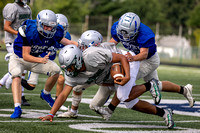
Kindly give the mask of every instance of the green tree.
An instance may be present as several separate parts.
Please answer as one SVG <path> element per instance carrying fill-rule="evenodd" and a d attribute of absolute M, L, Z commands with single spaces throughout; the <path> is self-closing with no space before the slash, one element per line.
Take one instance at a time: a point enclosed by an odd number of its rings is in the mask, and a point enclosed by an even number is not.
<path fill-rule="evenodd" d="M 61 0 L 44 0 L 46 1 L 39 0 L 35 0 L 34 5 L 34 9 L 38 12 L 44 9 L 49 9 L 55 12 L 56 13 L 61 13 L 67 16 L 68 20 L 73 23 L 82 22 L 85 15 L 89 14 L 89 8 L 90 2 L 86 0 L 69 0 L 65 1 Z M 47 3 L 51 3 L 52 4 L 47 4 Z"/>

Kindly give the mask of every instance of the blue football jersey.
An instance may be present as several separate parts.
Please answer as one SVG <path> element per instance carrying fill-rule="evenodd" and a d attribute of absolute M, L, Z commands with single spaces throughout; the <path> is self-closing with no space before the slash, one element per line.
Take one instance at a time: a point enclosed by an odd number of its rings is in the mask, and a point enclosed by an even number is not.
<path fill-rule="evenodd" d="M 51 52 L 49 58 L 50 60 L 54 60 L 56 57 L 57 52 L 56 51 L 64 47 L 65 45 L 62 44 L 58 42 L 54 45 L 56 46 L 50 46 L 52 47 L 48 48 L 49 49 L 40 55 L 42 57 L 43 57 L 49 53 L 50 52 Z M 65 36 L 66 39 L 71 40 L 71 36 L 69 32 L 67 32 Z"/>
<path fill-rule="evenodd" d="M 117 31 L 116 28 L 118 24 L 118 21 L 114 23 L 111 29 L 111 34 L 113 39 L 118 42 L 121 42 L 125 48 L 131 51 L 135 52 L 135 54 L 139 54 L 140 52 L 140 48 L 149 48 L 149 51 L 147 59 L 154 55 L 157 51 L 156 48 L 155 39 L 155 35 L 151 29 L 147 26 L 142 23 L 140 23 L 139 32 L 137 36 L 135 38 L 128 42 L 123 40 L 120 40 L 117 35 Z"/>
<path fill-rule="evenodd" d="M 57 28 L 56 32 L 52 38 L 46 38 L 41 35 L 37 30 L 37 21 L 35 20 L 26 20 L 23 24 L 22 26 L 24 26 L 24 32 L 26 36 L 27 37 L 22 37 L 19 32 L 18 35 L 14 42 L 14 53 L 20 57 L 21 59 L 22 57 L 22 47 L 25 46 L 30 46 L 31 48 L 30 56 L 31 55 L 37 57 L 41 54 L 46 51 L 52 46 L 56 45 L 56 42 L 60 42 L 63 37 L 64 30 L 62 26 L 60 25 L 57 26 Z"/>

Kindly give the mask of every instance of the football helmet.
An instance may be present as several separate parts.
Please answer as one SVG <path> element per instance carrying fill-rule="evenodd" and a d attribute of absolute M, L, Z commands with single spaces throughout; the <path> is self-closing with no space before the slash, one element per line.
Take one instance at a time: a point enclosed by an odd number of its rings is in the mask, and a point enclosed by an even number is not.
<path fill-rule="evenodd" d="M 138 15 L 134 13 L 130 12 L 123 14 L 120 18 L 118 24 L 116 28 L 117 32 L 117 35 L 120 40 L 125 41 L 129 41 L 133 39 L 134 39 L 134 38 L 138 33 L 140 25 L 140 19 Z"/>
<path fill-rule="evenodd" d="M 82 66 L 82 53 L 78 47 L 74 45 L 66 45 L 66 46 L 62 48 L 59 54 L 59 61 L 61 68 L 61 69 L 65 71 L 67 76 L 73 77 L 77 76 L 79 71 Z M 73 70 L 71 69 L 73 66 Z"/>
<path fill-rule="evenodd" d="M 56 14 L 57 19 L 57 23 L 63 26 L 64 30 L 64 36 L 65 36 L 68 30 L 69 25 L 68 20 L 66 16 L 62 14 Z"/>
<path fill-rule="evenodd" d="M 15 0 L 15 2 L 19 4 L 24 6 L 25 8 L 29 2 L 30 4 L 30 0 Z"/>
<path fill-rule="evenodd" d="M 94 30 L 88 30 L 83 33 L 78 41 L 79 48 L 82 50 L 83 50 L 91 46 L 99 46 L 101 42 L 102 43 L 103 42 L 103 38 L 102 36 L 98 31 Z"/>
<path fill-rule="evenodd" d="M 56 15 L 53 11 L 46 9 L 47 10 L 43 10 L 38 13 L 37 18 L 37 29 L 39 33 L 43 36 L 47 38 L 52 38 L 56 32 L 57 26 L 57 19 Z M 45 31 L 44 26 L 47 26 L 51 28 L 51 30 L 46 30 Z"/>

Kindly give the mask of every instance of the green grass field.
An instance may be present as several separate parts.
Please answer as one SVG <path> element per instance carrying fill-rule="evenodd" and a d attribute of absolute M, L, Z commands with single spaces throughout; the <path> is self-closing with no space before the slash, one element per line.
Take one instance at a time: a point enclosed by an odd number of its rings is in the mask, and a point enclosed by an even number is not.
<path fill-rule="evenodd" d="M 55 116 L 53 123 L 47 122 L 42 122 L 37 118 L 40 116 L 44 116 L 50 111 L 50 107 L 48 106 L 46 102 L 40 99 L 40 93 L 41 89 L 43 89 L 46 76 L 40 75 L 39 79 L 39 83 L 35 90 L 31 91 L 25 90 L 25 95 L 31 105 L 27 107 L 22 106 L 23 113 L 21 119 L 11 119 L 10 116 L 13 112 L 13 104 L 12 93 L 11 89 L 7 90 L 4 87 L 0 89 L 0 132 L 40 132 L 44 133 L 48 132 L 52 132 L 81 133 L 88 132 L 125 133 L 125 132 L 130 133 L 142 133 L 146 132 L 155 133 L 165 133 L 178 132 L 182 133 L 185 132 L 200 133 L 200 88 L 200 69 L 198 68 L 179 67 L 173 66 L 166 66 L 162 65 L 158 68 L 158 72 L 160 80 L 167 80 L 175 83 L 181 85 L 185 85 L 189 83 L 193 85 L 193 95 L 196 100 L 195 106 L 191 109 L 186 99 L 182 95 L 175 93 L 170 93 L 162 92 L 162 98 L 161 103 L 157 106 L 165 108 L 169 107 L 173 109 L 174 113 L 173 117 L 176 124 L 176 128 L 172 130 L 167 129 L 163 120 L 163 118 L 157 116 L 146 114 L 140 113 L 129 109 L 125 109 L 123 103 L 118 107 L 113 115 L 109 121 L 105 121 L 97 114 L 89 109 L 89 102 L 97 90 L 97 86 L 92 87 L 85 90 L 83 96 L 82 102 L 79 107 L 79 117 L 76 119 L 56 118 Z M 4 55 L 7 53 L 0 51 L 0 78 L 7 72 L 7 63 L 4 59 Z M 149 92 L 147 92 L 141 96 L 140 99 L 146 100 L 153 104 L 153 101 Z M 69 107 L 71 104 L 71 94 L 64 105 Z M 52 91 L 52 96 L 55 97 L 55 86 Z M 144 83 L 141 79 L 137 84 Z M 62 111 L 57 112 L 62 114 Z"/>

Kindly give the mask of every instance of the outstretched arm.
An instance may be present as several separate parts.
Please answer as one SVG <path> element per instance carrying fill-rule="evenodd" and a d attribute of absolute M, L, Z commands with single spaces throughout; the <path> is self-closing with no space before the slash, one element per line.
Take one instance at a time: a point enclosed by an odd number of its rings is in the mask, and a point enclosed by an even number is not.
<path fill-rule="evenodd" d="M 73 87 L 69 86 L 70 85 L 65 85 L 64 89 L 63 90 L 58 97 L 55 102 L 50 112 L 47 116 L 43 117 L 39 117 L 39 120 L 40 118 L 43 122 L 44 121 L 46 120 L 51 122 L 53 121 L 53 117 L 60 108 L 64 103 L 72 90 Z"/>
<path fill-rule="evenodd" d="M 65 38 L 62 38 L 60 42 L 61 44 L 66 45 L 73 44 L 77 46 L 78 46 L 78 43 L 75 41 L 69 40 Z"/>

